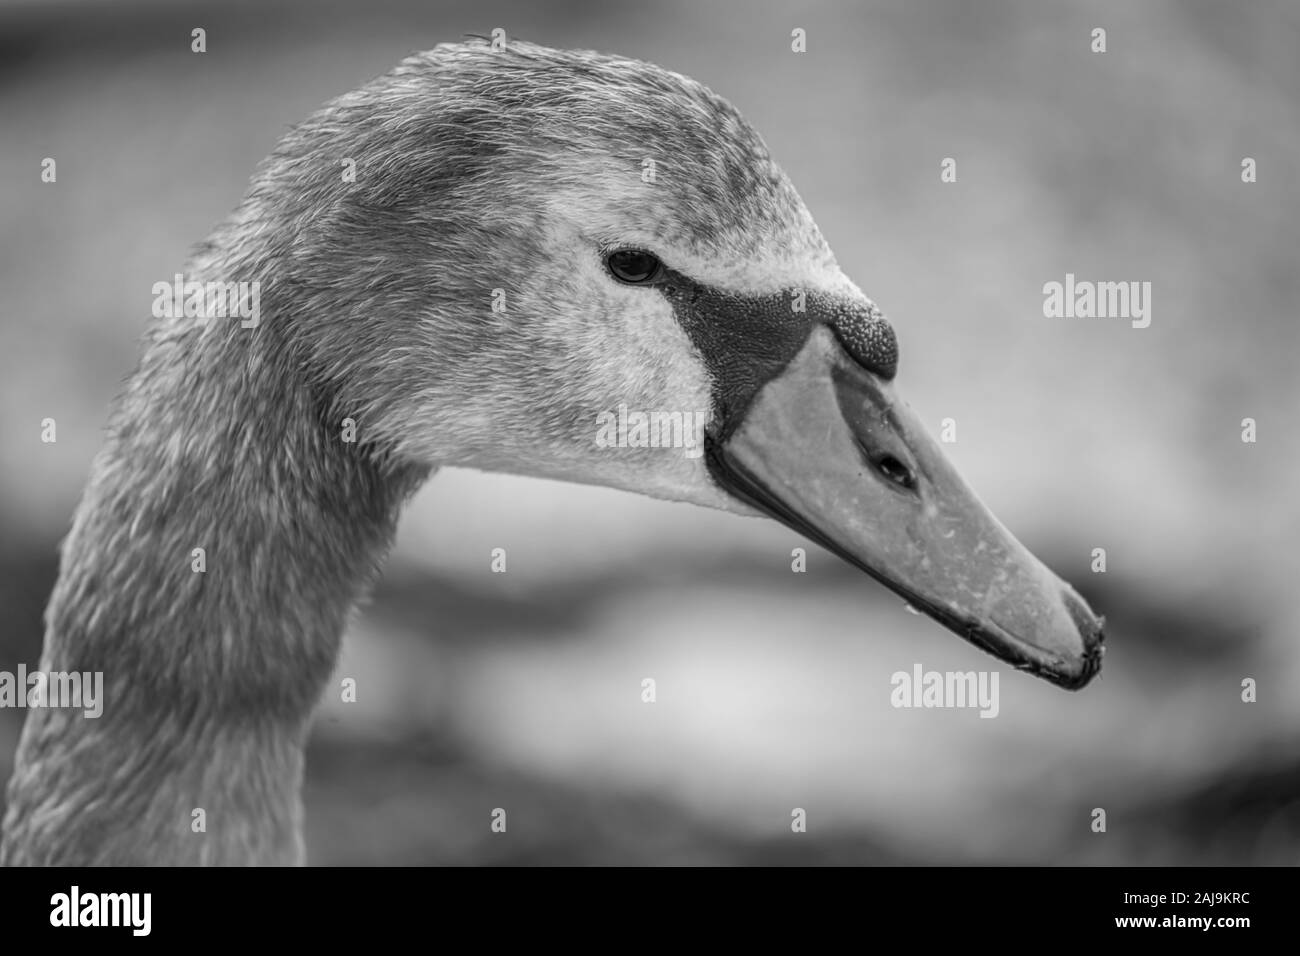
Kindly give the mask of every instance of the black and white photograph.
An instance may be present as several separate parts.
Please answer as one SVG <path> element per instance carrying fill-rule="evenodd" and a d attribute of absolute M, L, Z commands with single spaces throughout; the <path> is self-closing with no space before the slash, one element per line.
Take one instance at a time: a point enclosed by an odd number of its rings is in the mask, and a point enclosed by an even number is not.
<path fill-rule="evenodd" d="M 1104 870 L 1117 888 L 1075 899 L 1079 917 L 1120 937 L 1165 928 L 1240 941 L 1254 927 L 1250 874 L 1300 865 L 1300 431 L 1300 3 L 959 0 L 628 2 L 489 0 L 0 0 L 0 863 L 45 888 L 21 921 L 90 941 L 146 936 L 180 911 L 130 887 L 168 887 L 153 868 L 304 867 L 265 885 L 364 892 L 363 868 L 740 868 L 963 871 L 993 895 Z"/>

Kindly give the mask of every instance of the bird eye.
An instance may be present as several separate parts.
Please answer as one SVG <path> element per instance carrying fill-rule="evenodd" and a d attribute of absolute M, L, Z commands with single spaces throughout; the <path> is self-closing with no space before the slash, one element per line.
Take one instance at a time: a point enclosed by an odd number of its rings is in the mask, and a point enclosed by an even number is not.
<path fill-rule="evenodd" d="M 645 284 L 658 278 L 662 271 L 662 264 L 658 258 L 651 253 L 639 250 L 619 250 L 609 254 L 606 259 L 606 265 L 611 274 L 621 282 L 632 284 Z"/>

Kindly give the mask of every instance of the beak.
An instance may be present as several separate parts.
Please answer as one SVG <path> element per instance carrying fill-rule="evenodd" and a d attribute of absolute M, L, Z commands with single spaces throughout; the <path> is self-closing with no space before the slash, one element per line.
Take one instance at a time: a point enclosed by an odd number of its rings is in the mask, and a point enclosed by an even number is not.
<path fill-rule="evenodd" d="M 1071 587 L 1056 576 L 1010 534 L 963 481 L 917 417 L 897 395 L 892 384 L 851 359 L 829 328 L 818 326 L 786 369 L 760 388 L 741 417 L 725 434 L 708 436 L 707 452 L 710 471 L 724 488 L 867 572 L 916 608 L 1000 659 L 1071 690 L 1085 686 L 1101 667 L 1103 623 Z"/>

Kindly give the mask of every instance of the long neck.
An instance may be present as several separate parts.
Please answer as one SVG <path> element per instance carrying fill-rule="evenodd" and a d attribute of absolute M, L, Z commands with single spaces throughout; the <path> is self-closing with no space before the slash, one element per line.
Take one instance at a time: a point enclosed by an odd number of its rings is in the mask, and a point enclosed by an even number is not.
<path fill-rule="evenodd" d="M 70 709 L 29 709 L 11 785 L 0 862 L 41 864 L 289 863 L 302 861 L 299 787 L 309 716 L 332 671 L 347 615 L 385 554 L 401 503 L 426 475 L 420 469 L 398 466 L 361 440 L 345 441 L 336 398 L 309 383 L 286 324 L 263 312 L 257 329 L 244 329 L 234 318 L 165 320 L 154 328 L 140 368 L 117 406 L 109 441 L 99 456 L 63 549 L 60 575 L 48 610 L 42 670 L 103 672 L 104 704 L 98 719 Z"/>

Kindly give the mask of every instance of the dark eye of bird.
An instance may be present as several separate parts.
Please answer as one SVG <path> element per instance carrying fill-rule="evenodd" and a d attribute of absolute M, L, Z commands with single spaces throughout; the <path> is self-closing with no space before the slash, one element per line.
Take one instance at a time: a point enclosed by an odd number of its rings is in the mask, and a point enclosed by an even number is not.
<path fill-rule="evenodd" d="M 619 250 L 609 254 L 606 259 L 606 265 L 611 274 L 621 282 L 632 284 L 642 284 L 650 282 L 657 278 L 663 269 L 659 259 L 651 253 L 639 250 Z"/>

